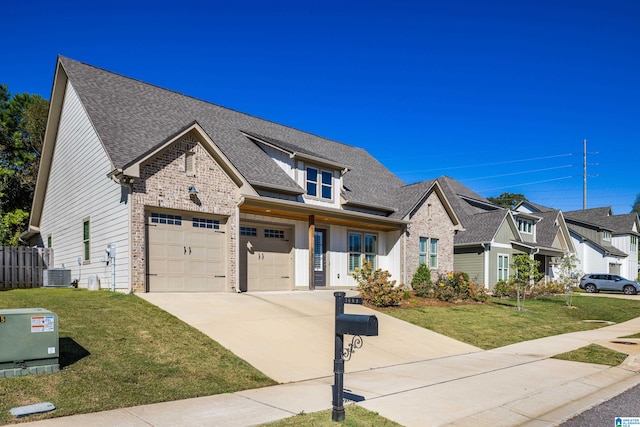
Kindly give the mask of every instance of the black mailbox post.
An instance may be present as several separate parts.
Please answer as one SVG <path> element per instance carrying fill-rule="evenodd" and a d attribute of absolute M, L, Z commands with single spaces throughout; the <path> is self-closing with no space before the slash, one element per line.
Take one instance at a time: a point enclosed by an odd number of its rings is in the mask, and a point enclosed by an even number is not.
<path fill-rule="evenodd" d="M 362 304 L 362 298 L 347 298 L 345 292 L 335 292 L 335 342 L 334 365 L 333 407 L 332 416 L 332 421 L 341 421 L 345 419 L 343 382 L 344 378 L 344 335 L 353 335 L 361 347 L 362 341 L 360 336 L 378 336 L 378 321 L 376 316 L 370 315 L 344 314 L 344 304 Z M 349 358 L 354 349 L 352 343 L 348 349 Z"/>

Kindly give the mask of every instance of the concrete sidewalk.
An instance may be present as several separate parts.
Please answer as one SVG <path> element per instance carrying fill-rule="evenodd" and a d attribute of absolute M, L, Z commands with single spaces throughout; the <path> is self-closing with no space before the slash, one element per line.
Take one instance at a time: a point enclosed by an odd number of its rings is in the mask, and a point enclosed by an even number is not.
<path fill-rule="evenodd" d="M 520 343 L 488 351 L 477 351 L 437 356 L 417 361 L 405 361 L 397 364 L 359 370 L 351 369 L 345 376 L 345 388 L 357 403 L 405 426 L 471 425 L 476 426 L 556 425 L 640 383 L 637 346 L 611 343 L 626 335 L 640 332 L 640 318 L 592 331 L 578 332 Z M 43 427 L 74 426 L 250 426 L 282 419 L 303 412 L 308 413 L 331 408 L 331 393 L 332 375 L 270 387 L 234 393 L 47 420 L 22 425 Z M 549 359 L 553 355 L 582 347 L 591 343 L 597 343 L 611 347 L 623 346 L 625 353 L 634 352 L 619 368 Z M 374 346 L 366 337 L 364 347 L 356 352 L 347 366 L 357 361 L 363 363 L 374 351 Z"/>

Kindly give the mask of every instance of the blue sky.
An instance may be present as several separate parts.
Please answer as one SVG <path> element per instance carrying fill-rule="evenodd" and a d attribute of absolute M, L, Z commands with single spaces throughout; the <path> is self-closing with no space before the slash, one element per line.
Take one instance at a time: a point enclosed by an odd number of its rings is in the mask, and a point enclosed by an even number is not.
<path fill-rule="evenodd" d="M 80 1 L 13 1 L 3 5 L 4 42 L 0 62 L 0 83 L 7 83 L 12 93 L 30 92 L 49 98 L 57 54 L 253 115 L 366 149 L 407 183 L 449 175 L 486 197 L 506 192 L 521 193 L 534 202 L 566 210 L 583 208 L 583 139 L 587 139 L 587 207 L 611 206 L 616 214 L 628 213 L 640 189 L 640 2 L 635 0 L 491 1 L 268 1 L 114 1 L 103 3 Z"/>

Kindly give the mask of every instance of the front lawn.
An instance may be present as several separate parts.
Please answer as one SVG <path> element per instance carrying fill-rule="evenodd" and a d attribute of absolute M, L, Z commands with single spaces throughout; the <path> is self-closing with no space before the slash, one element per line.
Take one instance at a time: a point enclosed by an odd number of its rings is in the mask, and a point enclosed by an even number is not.
<path fill-rule="evenodd" d="M 607 325 L 599 323 L 585 323 L 584 320 L 601 320 L 619 323 L 640 316 L 640 301 L 611 298 L 596 298 L 588 296 L 574 295 L 572 308 L 566 307 L 564 297 L 543 297 L 531 300 L 526 300 L 523 311 L 516 311 L 516 301 L 509 299 L 491 298 L 487 304 L 452 304 L 445 306 L 418 306 L 406 308 L 388 308 L 381 311 L 387 314 L 467 343 L 485 349 L 491 349 L 523 341 L 572 332 L 599 328 Z"/>
<path fill-rule="evenodd" d="M 46 417 L 70 415 L 229 392 L 273 385 L 275 382 L 203 334 L 171 315 L 135 296 L 77 289 L 39 289 L 0 290 L 0 308 L 45 308 L 57 314 L 59 322 L 61 372 L 0 379 L 0 424 L 16 421 L 9 413 L 10 408 L 42 402 L 51 402 L 58 408 Z M 30 421 L 44 416 L 31 416 Z"/>

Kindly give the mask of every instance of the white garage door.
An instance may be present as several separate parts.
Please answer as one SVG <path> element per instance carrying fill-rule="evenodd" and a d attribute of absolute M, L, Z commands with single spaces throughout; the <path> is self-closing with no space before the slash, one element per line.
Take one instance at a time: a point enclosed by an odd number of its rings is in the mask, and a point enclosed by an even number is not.
<path fill-rule="evenodd" d="M 155 212 L 151 212 L 147 214 L 148 270 L 148 288 L 150 292 L 209 292 L 226 290 L 226 223 L 225 219 L 203 216 L 193 216 Z"/>
<path fill-rule="evenodd" d="M 241 225 L 240 230 L 240 291 L 260 291 L 289 290 L 293 289 L 292 258 L 292 234 L 291 229 L 282 227 L 270 226 Z"/>

